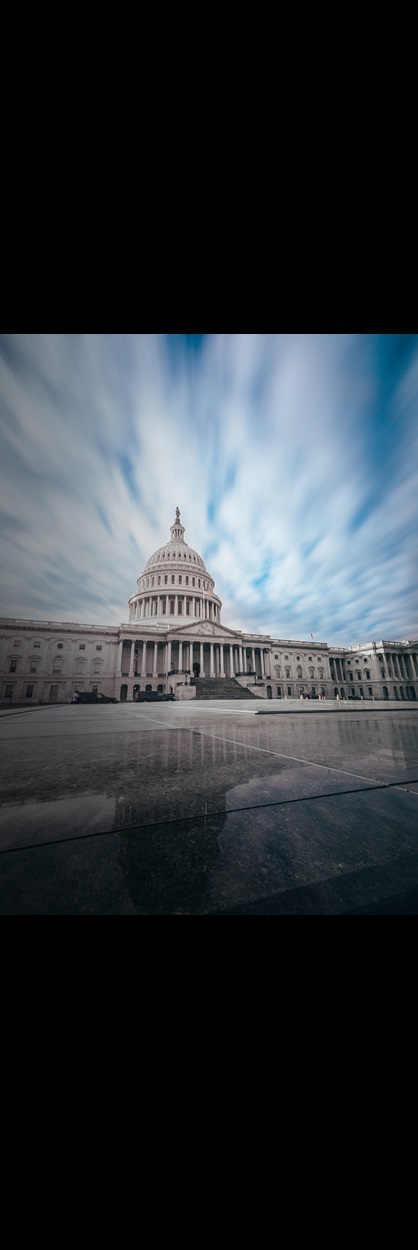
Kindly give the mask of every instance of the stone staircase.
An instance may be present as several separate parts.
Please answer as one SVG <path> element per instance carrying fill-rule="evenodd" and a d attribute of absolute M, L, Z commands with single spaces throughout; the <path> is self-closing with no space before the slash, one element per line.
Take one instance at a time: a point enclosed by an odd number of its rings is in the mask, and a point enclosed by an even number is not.
<path fill-rule="evenodd" d="M 214 700 L 219 699 L 233 700 L 244 699 L 252 699 L 258 697 L 253 692 L 239 684 L 234 678 L 207 678 L 195 678 L 194 682 L 196 689 L 196 699 Z"/>

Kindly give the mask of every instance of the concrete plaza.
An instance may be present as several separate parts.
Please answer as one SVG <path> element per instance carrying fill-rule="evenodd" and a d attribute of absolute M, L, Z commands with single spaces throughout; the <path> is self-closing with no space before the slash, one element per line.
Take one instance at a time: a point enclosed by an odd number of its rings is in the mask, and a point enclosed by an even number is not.
<path fill-rule="evenodd" d="M 0 800 L 0 915 L 33 915 L 286 915 L 418 914 L 418 708 L 412 704 L 243 700 L 145 705 L 64 705 L 4 710 L 0 714 L 1 757 Z"/>

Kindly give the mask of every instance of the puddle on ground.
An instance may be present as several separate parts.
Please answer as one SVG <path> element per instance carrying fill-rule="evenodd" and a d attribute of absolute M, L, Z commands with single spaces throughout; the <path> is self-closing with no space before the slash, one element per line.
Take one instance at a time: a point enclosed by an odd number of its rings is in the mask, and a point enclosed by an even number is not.
<path fill-rule="evenodd" d="M 96 832 L 108 832 L 114 825 L 116 805 L 116 798 L 103 795 L 83 795 L 40 803 L 30 803 L 0 807 L 0 850 L 4 850 L 73 837 Z"/>

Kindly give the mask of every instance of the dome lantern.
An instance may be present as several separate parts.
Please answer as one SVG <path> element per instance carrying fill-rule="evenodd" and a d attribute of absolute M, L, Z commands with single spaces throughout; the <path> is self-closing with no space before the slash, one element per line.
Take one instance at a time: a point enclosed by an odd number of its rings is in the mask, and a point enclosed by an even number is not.
<path fill-rule="evenodd" d="M 180 519 L 180 512 L 178 507 L 176 507 L 176 515 L 175 520 L 170 528 L 171 538 L 172 541 L 184 541 L 184 537 L 185 527 L 181 524 Z"/>

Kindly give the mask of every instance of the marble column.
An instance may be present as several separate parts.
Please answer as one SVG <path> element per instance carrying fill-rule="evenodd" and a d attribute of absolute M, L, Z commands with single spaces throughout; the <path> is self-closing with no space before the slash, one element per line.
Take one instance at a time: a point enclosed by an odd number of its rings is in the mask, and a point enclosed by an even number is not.
<path fill-rule="evenodd" d="M 261 677 L 264 678 L 265 676 L 264 657 L 262 648 L 260 648 L 260 659 Z"/>
<path fill-rule="evenodd" d="M 252 648 L 252 671 L 255 671 L 256 667 L 255 660 L 255 650 L 256 649 Z"/>
<path fill-rule="evenodd" d="M 123 640 L 119 641 L 118 649 L 117 672 L 121 674 L 122 668 L 122 660 L 123 644 Z"/>
<path fill-rule="evenodd" d="M 134 642 L 130 642 L 130 649 L 129 672 L 129 677 L 134 677 Z"/>
<path fill-rule="evenodd" d="M 215 676 L 214 667 L 214 644 L 210 642 L 210 676 L 213 677 Z"/>
<path fill-rule="evenodd" d="M 174 615 L 177 616 L 178 614 L 178 594 L 175 594 L 174 599 Z"/>
<path fill-rule="evenodd" d="M 144 678 L 146 675 L 146 640 L 144 640 L 142 646 L 142 650 L 141 673 L 141 678 Z"/>
<path fill-rule="evenodd" d="M 153 669 L 153 677 L 156 678 L 158 671 L 158 642 L 154 640 Z"/>
<path fill-rule="evenodd" d="M 220 675 L 223 679 L 225 677 L 224 656 L 224 646 L 221 642 L 220 645 Z"/>
<path fill-rule="evenodd" d="M 200 676 L 205 676 L 204 669 L 204 654 L 203 643 L 200 643 Z"/>
<path fill-rule="evenodd" d="M 171 668 L 171 641 L 166 644 L 167 648 L 167 672 L 169 675 Z"/>
<path fill-rule="evenodd" d="M 178 669 L 179 668 L 180 673 L 182 670 L 182 662 L 183 664 L 182 657 L 182 641 L 180 641 L 179 644 Z"/>

